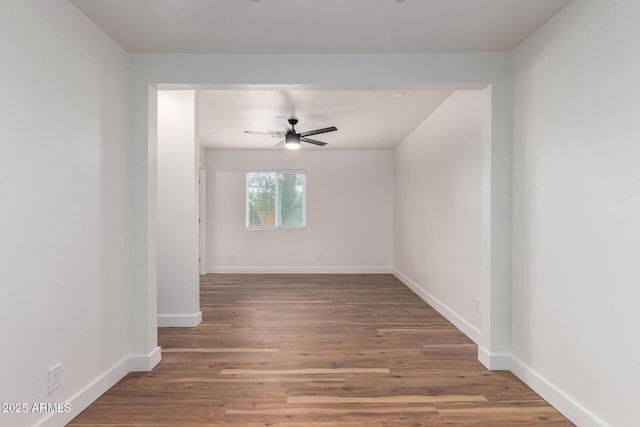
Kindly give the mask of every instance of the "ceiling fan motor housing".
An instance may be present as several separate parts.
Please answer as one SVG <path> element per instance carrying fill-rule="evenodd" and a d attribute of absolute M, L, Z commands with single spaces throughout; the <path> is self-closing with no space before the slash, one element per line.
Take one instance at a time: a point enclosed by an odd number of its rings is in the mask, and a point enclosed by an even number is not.
<path fill-rule="evenodd" d="M 285 136 L 285 144 L 300 144 L 300 135 L 295 133 L 294 131 L 289 131 Z"/>

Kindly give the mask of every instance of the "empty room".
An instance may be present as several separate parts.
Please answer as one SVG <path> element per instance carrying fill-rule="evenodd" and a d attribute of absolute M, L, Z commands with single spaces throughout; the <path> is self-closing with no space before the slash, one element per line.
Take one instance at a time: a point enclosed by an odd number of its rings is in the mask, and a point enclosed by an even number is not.
<path fill-rule="evenodd" d="M 640 226 L 640 148 L 637 135 L 640 63 L 640 3 L 633 0 L 322 0 L 5 0 L 0 3 L 0 50 L 5 89 L 1 102 L 0 337 L 0 426 L 116 425 L 299 426 L 534 425 L 634 426 L 639 418 L 640 342 L 636 339 Z"/>

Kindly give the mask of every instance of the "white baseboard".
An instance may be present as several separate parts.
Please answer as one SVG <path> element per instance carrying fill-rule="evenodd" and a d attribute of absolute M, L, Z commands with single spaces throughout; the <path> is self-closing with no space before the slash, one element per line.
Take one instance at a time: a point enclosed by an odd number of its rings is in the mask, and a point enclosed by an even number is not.
<path fill-rule="evenodd" d="M 130 356 L 129 361 L 129 372 L 144 372 L 151 371 L 161 360 L 161 348 L 157 346 L 154 350 L 147 355 L 134 355 Z"/>
<path fill-rule="evenodd" d="M 545 378 L 533 370 L 511 354 L 493 354 L 480 345 L 478 349 L 478 360 L 490 370 L 501 370 L 510 371 L 574 423 L 582 427 L 608 427 L 608 424 L 584 407 Z M 394 269 L 393 274 L 426 302 L 457 327 L 477 344 L 481 344 L 481 333 L 449 308 L 443 304 L 402 273 Z"/>
<path fill-rule="evenodd" d="M 392 274 L 392 267 L 362 266 L 289 266 L 230 266 L 207 266 L 207 274 Z"/>
<path fill-rule="evenodd" d="M 125 376 L 129 373 L 129 358 L 124 358 L 96 379 L 65 402 L 70 404 L 70 412 L 51 413 L 46 418 L 35 424 L 36 426 L 47 427 L 55 427 L 65 425 L 78 415 L 85 409 Z"/>
<path fill-rule="evenodd" d="M 485 347 L 479 345 L 478 350 L 478 359 L 488 370 L 509 371 L 511 368 L 511 359 L 510 355 L 506 354 L 493 354 L 488 351 Z"/>
<path fill-rule="evenodd" d="M 529 367 L 516 357 L 511 356 L 511 372 L 519 378 L 532 389 L 575 424 L 581 427 L 607 427 L 608 424 L 573 399 L 541 375 Z"/>
<path fill-rule="evenodd" d="M 157 319 L 157 327 L 195 327 L 199 325 L 202 321 L 202 312 L 198 311 L 197 313 L 191 314 L 182 314 L 178 315 L 174 314 L 168 315 L 158 314 Z"/>
<path fill-rule="evenodd" d="M 159 363 L 161 356 L 160 347 L 156 347 L 149 355 L 143 356 L 131 356 L 124 358 L 70 398 L 61 403 L 70 403 L 70 412 L 57 412 L 49 414 L 34 425 L 40 427 L 55 427 L 65 425 L 78 415 L 90 405 L 129 373 L 136 371 L 149 371 Z"/>
<path fill-rule="evenodd" d="M 398 270 L 394 269 L 392 271 L 395 276 L 422 299 L 431 306 L 472 340 L 477 344 L 480 344 L 482 335 L 480 330 L 473 326 L 443 303 L 422 288 L 416 283 Z"/>

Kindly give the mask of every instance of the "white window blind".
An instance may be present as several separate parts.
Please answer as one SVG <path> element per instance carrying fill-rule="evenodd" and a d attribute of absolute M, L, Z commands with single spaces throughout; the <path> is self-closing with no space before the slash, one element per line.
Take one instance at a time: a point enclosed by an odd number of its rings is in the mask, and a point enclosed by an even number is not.
<path fill-rule="evenodd" d="M 295 227 L 304 227 L 306 223 L 306 173 L 302 171 L 253 171 L 246 174 L 246 227 L 253 229 L 265 229 Z"/>

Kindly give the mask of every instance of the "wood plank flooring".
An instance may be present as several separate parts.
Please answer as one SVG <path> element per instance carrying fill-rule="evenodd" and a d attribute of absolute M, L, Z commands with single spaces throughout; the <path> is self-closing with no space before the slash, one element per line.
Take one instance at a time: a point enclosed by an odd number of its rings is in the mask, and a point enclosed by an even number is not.
<path fill-rule="evenodd" d="M 162 348 L 162 361 L 152 372 L 129 374 L 69 424 L 73 426 L 153 426 L 298 427 L 505 426 L 543 425 L 572 426 L 570 422 L 509 372 L 488 372 L 477 360 L 477 346 L 391 275 L 209 275 L 201 277 L 201 303 L 204 321 L 198 328 L 159 328 L 159 344 Z"/>

